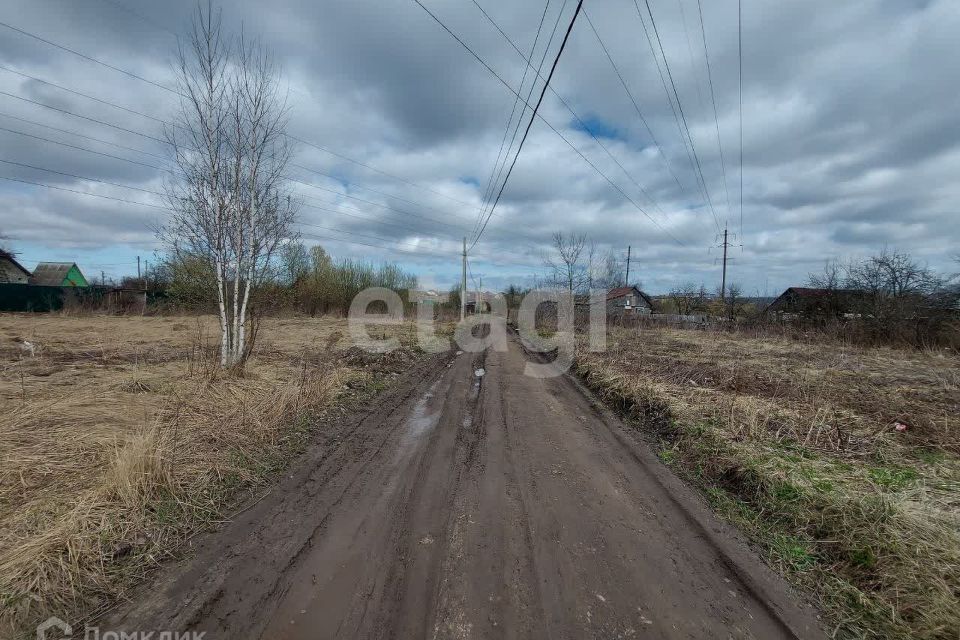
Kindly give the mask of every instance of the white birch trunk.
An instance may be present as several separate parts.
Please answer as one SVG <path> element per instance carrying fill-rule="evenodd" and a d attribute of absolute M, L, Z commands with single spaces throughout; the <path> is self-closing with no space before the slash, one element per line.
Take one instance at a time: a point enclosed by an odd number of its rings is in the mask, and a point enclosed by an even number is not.
<path fill-rule="evenodd" d="M 228 328 L 226 310 L 225 282 L 221 258 L 216 258 L 216 269 L 219 311 L 221 330 L 221 366 L 227 366 L 229 357 L 229 346 Z"/>
<path fill-rule="evenodd" d="M 241 267 L 242 255 L 239 253 L 235 256 L 236 260 L 236 269 L 233 287 L 233 313 L 232 324 L 233 328 L 231 345 L 231 360 L 230 365 L 235 364 L 238 360 L 236 349 L 237 339 L 239 327 L 239 320 L 238 313 L 240 284 L 241 280 Z"/>
<path fill-rule="evenodd" d="M 253 269 L 251 268 L 247 275 L 239 318 L 240 318 L 237 339 L 237 349 L 236 356 L 238 362 L 243 358 L 245 346 L 245 334 L 248 302 L 251 288 L 251 282 L 253 275 Z"/>

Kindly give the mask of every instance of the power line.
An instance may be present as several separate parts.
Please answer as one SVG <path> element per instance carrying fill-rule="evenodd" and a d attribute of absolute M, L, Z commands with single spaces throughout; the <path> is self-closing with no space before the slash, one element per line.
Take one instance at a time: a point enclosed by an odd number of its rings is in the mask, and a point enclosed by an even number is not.
<path fill-rule="evenodd" d="M 667 216 L 657 201 L 646 189 L 623 165 L 588 125 L 561 95 L 552 86 L 548 89 L 562 104 L 582 128 L 618 167 L 624 174 L 652 204 L 662 215 Z M 618 76 L 651 138 L 658 150 L 658 154 L 682 190 L 684 189 L 669 163 L 661 146 L 646 121 L 638 105 L 589 17 L 588 12 L 584 10 L 584 15 Z M 532 63 L 502 29 L 480 6 L 477 1 L 473 0 L 489 22 L 494 26 L 526 63 L 532 69 Z M 543 79 L 541 72 L 543 59 L 536 71 L 537 77 Z M 531 86 L 527 99 L 527 103 L 534 87 Z M 561 16 L 557 15 L 558 23 Z M 548 51 L 544 50 L 544 57 Z M 520 127 L 518 119 L 517 129 Z"/>
<path fill-rule="evenodd" d="M 471 249 L 476 245 L 483 233 L 492 214 L 500 200 L 521 152 L 545 95 L 573 28 L 582 8 L 583 0 L 579 0 L 574 14 L 571 20 L 545 82 L 542 90 L 520 142 L 509 169 L 504 179 L 497 196 L 483 225 L 471 245 Z"/>
<path fill-rule="evenodd" d="M 91 177 L 70 173 L 30 164 L 0 159 L 0 161 L 8 164 L 61 175 L 81 180 L 134 190 L 163 197 L 167 194 L 159 192 Z M 343 216 L 350 217 L 376 224 L 408 230 L 418 235 L 425 236 L 420 229 L 375 218 L 360 217 L 337 209 L 330 209 L 302 202 L 303 206 Z M 374 206 L 389 208 L 385 205 L 361 199 L 361 201 Z M 292 182 L 322 189 L 315 185 L 288 178 Z M 99 153 L 91 150 L 70 145 L 65 146 L 92 153 Z M 332 206 L 343 206 L 337 203 L 319 202 Z M 136 162 L 115 156 L 109 157 L 131 162 Z M 41 138 L 39 139 L 56 144 L 65 144 Z M 350 209 L 362 213 L 367 213 L 364 209 Z M 347 195 L 331 190 L 323 189 L 340 195 Z M 397 210 L 391 210 L 403 213 L 410 213 Z M 440 239 L 436 236 L 427 236 L 434 238 Z M 11 130 L 7 130 L 16 133 L 21 133 Z M 302 197 L 302 194 L 293 194 Z"/>
<path fill-rule="evenodd" d="M 144 193 L 165 197 L 164 193 L 138 187 L 116 183 L 100 179 L 92 178 L 28 164 L 2 159 L 0 159 L 0 162 L 11 165 L 47 172 L 86 181 L 99 183 L 122 188 L 130 189 Z"/>
<path fill-rule="evenodd" d="M 420 230 L 410 226 L 395 222 L 386 221 L 379 219 L 359 216 L 349 212 L 352 211 L 363 213 L 369 213 L 360 209 L 353 208 L 346 211 L 339 209 L 332 209 L 312 204 L 304 203 L 300 203 L 305 207 L 334 214 L 340 216 L 352 218 L 376 225 L 400 229 L 411 232 L 416 235 L 421 236 L 425 236 Z M 332 206 L 343 206 L 336 203 L 323 203 Z M 442 239 L 440 236 L 432 235 L 430 237 L 436 239 Z"/>
<path fill-rule="evenodd" d="M 638 17 L 639 17 L 648 46 L 656 67 L 666 99 L 670 108 L 689 163 L 690 168 L 694 175 L 697 187 L 706 200 L 706 191 L 698 173 L 690 149 L 690 145 L 681 123 L 680 116 L 675 105 L 666 81 L 660 61 L 655 51 L 652 39 L 637 0 L 633 1 Z M 714 214 L 715 223 L 719 230 L 719 225 Z"/>
<path fill-rule="evenodd" d="M 16 32 L 110 69 L 152 85 L 179 96 L 179 92 L 171 88 L 82 53 L 0 21 L 0 25 Z M 472 206 L 471 204 L 425 186 L 410 181 L 326 148 L 322 146 L 285 133 L 286 138 L 296 141 L 380 174 L 460 203 Z M 648 214 L 617 185 L 604 174 L 565 137 L 551 124 L 538 114 L 538 117 L 600 175 L 619 191 L 624 197 L 649 218 Z M 514 94 L 519 94 L 491 68 L 458 37 L 433 15 L 419 0 L 414 0 L 454 37 L 503 84 Z M 684 244 L 651 218 L 649 219 L 680 244 Z M 17 96 L 7 94 L 14 98 L 26 100 Z M 489 222 L 489 214 L 486 221 Z"/>
<path fill-rule="evenodd" d="M 447 259 L 451 257 L 452 253 L 441 253 L 419 249 L 406 249 L 365 242 L 355 241 L 317 234 L 307 233 L 301 233 L 300 235 L 308 239 L 333 241 L 348 244 L 388 250 L 399 253 L 411 254 L 421 256 L 437 257 Z M 341 234 L 346 232 L 338 231 Z"/>
<path fill-rule="evenodd" d="M 68 52 L 79 57 L 111 69 L 132 78 L 142 81 L 159 88 L 180 95 L 177 91 L 171 88 L 115 66 L 109 64 L 75 50 L 53 42 L 31 33 L 0 21 L 1 26 L 64 51 Z"/>
<path fill-rule="evenodd" d="M 353 235 L 359 237 L 367 238 L 387 242 L 396 242 L 395 240 L 381 236 L 356 232 L 352 232 L 332 227 L 311 223 L 301 222 L 300 225 L 324 230 Z M 437 239 L 433 236 L 423 236 L 430 239 Z M 398 245 L 403 243 L 397 242 Z M 403 241 L 408 243 L 410 241 Z"/>
<path fill-rule="evenodd" d="M 725 169 L 725 162 L 722 147 L 719 126 L 719 121 L 711 68 L 705 32 L 705 28 L 702 11 L 702 4 L 701 0 L 697 0 L 704 51 L 708 75 L 711 98 L 714 112 L 718 147 L 720 157 L 723 180 L 726 197 L 728 216 L 731 209 L 731 205 Z"/>
<path fill-rule="evenodd" d="M 89 177 L 30 164 L 8 160 L 0 159 L 2 163 L 73 178 L 80 180 L 133 190 L 162 197 L 167 197 L 164 193 L 130 185 L 117 183 L 96 178 Z M 342 216 L 354 218 L 372 223 L 407 230 L 417 235 L 437 239 L 441 239 L 436 236 L 424 234 L 420 230 L 406 225 L 402 225 L 354 215 L 337 209 L 330 209 L 306 203 L 302 203 L 305 207 L 319 210 Z M 353 209 L 361 213 L 366 213 L 358 209 Z M 139 203 L 148 206 L 154 206 L 144 203 Z M 327 204 L 336 205 L 336 203 L 323 203 Z"/>
<path fill-rule="evenodd" d="M 162 171 L 169 171 L 168 169 L 164 169 L 155 165 L 113 155 L 58 141 L 53 140 L 36 135 L 2 127 L 0 127 L 0 131 L 4 131 L 31 138 L 50 143 L 106 157 Z"/>
<path fill-rule="evenodd" d="M 172 173 L 170 169 L 158 166 L 92 150 L 82 147 L 61 142 L 15 130 L 0 127 L 1 130 L 59 145 L 115 159 L 156 169 L 157 170 Z M 292 182 L 326 191 L 348 198 L 353 199 L 375 206 L 384 208 L 391 211 L 425 219 L 441 225 L 459 228 L 455 225 L 400 209 L 377 203 L 344 193 L 316 185 L 291 178 L 287 175 L 286 178 Z M 29 101 L 38 105 L 59 111 L 61 111 L 80 118 L 89 119 L 85 116 L 64 110 L 36 101 Z M 126 132 L 131 132 L 127 129 L 105 121 L 95 120 L 99 124 Z M 120 145 L 115 145 L 126 149 L 162 158 L 161 156 L 144 151 Z M 13 116 L 10 116 L 16 119 L 23 120 L 39 126 L 47 127 L 49 125 L 45 125 Z M 82 135 L 69 131 L 52 127 L 48 127 L 55 130 L 74 135 Z M 154 119 L 171 126 L 176 126 L 161 120 L 135 112 L 133 113 Z M 314 171 L 309 168 L 302 165 L 292 165 L 307 171 Z M 154 139 L 164 144 L 169 145 L 169 141 Z M 102 100 L 97 101 L 114 106 L 118 106 Z M 321 175 L 327 175 L 320 172 L 315 172 Z M 99 141 L 108 144 L 114 144 L 103 141 Z M 90 139 L 98 141 L 95 137 Z M 90 97 L 83 94 L 86 97 Z"/>
<path fill-rule="evenodd" d="M 686 17 L 686 13 L 683 6 L 683 0 L 677 0 L 686 42 L 687 46 L 690 69 L 697 92 L 698 104 L 702 110 L 703 102 L 702 92 L 700 84 L 699 76 L 696 72 L 696 67 L 693 54 Z"/>
<path fill-rule="evenodd" d="M 24 73 L 10 69 L 0 64 L 0 69 L 4 70 L 78 96 L 148 119 L 173 128 L 183 128 L 178 125 L 156 117 L 67 87 Z M 328 174 L 294 163 L 290 165 L 306 171 L 327 177 L 333 177 Z M 419 203 L 394 196 L 373 189 L 367 188 L 369 190 L 388 197 L 393 197 L 424 208 L 429 208 Z M 95 122 L 125 131 L 130 131 L 115 125 L 95 120 Z M 84 116 L 64 111 L 66 114 L 82 118 L 87 118 Z M 166 144 L 170 142 L 155 138 L 150 138 Z M 58 108 L 41 104 L 47 108 L 59 110 Z M 446 215 L 454 215 L 449 212 L 443 211 Z M 156 155 L 145 152 L 149 155 Z"/>
<path fill-rule="evenodd" d="M 325 240 L 354 245 L 383 249 L 390 251 L 421 256 L 439 257 L 446 259 L 450 259 L 450 254 L 441 253 L 419 249 L 407 249 L 399 247 L 345 239 L 306 232 L 301 232 L 300 235 L 308 239 L 319 240 Z M 336 233 L 347 233 L 339 230 Z"/>
<path fill-rule="evenodd" d="M 75 113 L 68 110 L 43 103 L 0 90 L 0 95 L 6 96 L 42 107 L 68 115 L 113 128 L 148 139 L 163 144 L 168 144 L 167 141 L 136 131 L 115 125 L 93 118 Z"/>
<path fill-rule="evenodd" d="M 31 75 L 16 71 L 0 65 L 1 69 L 56 88 L 69 93 L 80 96 L 123 111 L 146 118 L 170 127 L 182 128 L 175 124 L 145 113 L 69 88 Z M 332 177 L 324 173 L 296 163 L 290 163 L 294 167 L 323 176 Z M 395 197 L 388 194 L 370 189 L 368 189 L 389 197 Z M 120 128 L 112 124 L 95 121 L 101 124 L 106 124 L 111 127 Z M 424 206 L 412 201 L 404 200 L 418 206 Z M 77 117 L 86 118 L 68 111 L 68 115 L 77 115 Z M 48 105 L 42 105 L 48 108 L 56 109 Z M 168 141 L 160 141 L 168 145 Z M 450 215 L 450 212 L 442 212 Z M 124 131 L 130 130 L 119 128 Z M 403 198 L 396 198 L 402 200 Z"/>
<path fill-rule="evenodd" d="M 536 117 L 555 133 L 559 137 L 599 175 L 603 178 L 627 200 L 653 223 L 682 247 L 684 243 L 654 220 L 649 214 L 618 185 L 604 173 L 591 161 L 565 136 L 541 115 L 537 112 Z M 446 31 L 502 84 L 514 95 L 519 95 L 517 91 L 498 74 L 467 45 L 418 0 L 413 0 L 419 5 Z M 485 224 L 489 222 L 492 212 L 487 217 Z M 527 107 L 532 106 L 527 103 Z"/>
<path fill-rule="evenodd" d="M 658 141 L 642 112 L 628 85 L 597 30 L 589 17 L 588 13 L 584 10 L 584 15 L 620 82 L 645 128 L 650 136 L 651 140 L 658 149 L 658 154 L 664 162 L 679 188 L 684 189 L 672 167 L 662 147 Z"/>
<path fill-rule="evenodd" d="M 0 175 L 0 179 L 61 191 L 104 199 L 129 204 L 148 207 L 173 212 L 174 210 L 169 207 L 136 201 L 100 194 L 83 191 L 7 176 Z M 321 227 L 340 233 L 359 236 L 370 237 L 387 240 L 378 236 L 368 236 L 359 233 L 325 227 Z M 380 245 L 368 245 L 391 250 L 395 250 L 394 248 Z M 334 238 L 329 238 L 332 240 L 338 240 L 344 242 L 350 242 L 345 240 Z M 304 223 L 300 223 L 306 226 L 320 226 Z M 415 251 L 416 254 L 427 253 L 423 251 Z M 366 244 L 362 243 L 351 242 L 351 244 Z M 104 181 L 94 180 L 96 182 L 102 182 Z M 447 254 L 443 257 L 450 257 Z"/>
<path fill-rule="evenodd" d="M 138 164 L 169 172 L 170 170 L 124 158 L 61 142 L 1 127 L 1 130 L 37 139 L 46 142 L 67 147 L 86 152 L 91 153 L 134 164 Z M 2 161 L 12 164 L 71 177 L 78 179 L 131 189 L 162 196 L 162 193 L 131 186 L 111 182 L 85 176 L 77 175 L 28 164 L 9 161 Z M 355 218 L 377 224 L 410 230 L 419 234 L 420 231 L 408 226 L 372 218 L 361 217 L 336 209 L 330 209 L 309 204 L 304 201 L 303 206 L 328 212 L 343 216 Z M 368 201 L 363 201 L 375 206 L 388 207 Z M 290 180 L 309 186 L 315 186 L 300 181 Z M 335 206 L 343 206 L 336 203 L 323 203 Z M 367 213 L 360 209 L 350 209 L 362 213 Z M 71 132 L 63 130 L 67 133 Z"/>
<path fill-rule="evenodd" d="M 120 144 L 64 129 L 59 128 L 32 120 L 6 113 L 0 112 L 0 116 L 6 117 L 39 127 L 43 127 L 51 130 L 86 139 L 102 144 L 113 146 L 122 149 L 150 156 L 166 161 L 168 159 L 161 155 L 126 146 Z"/>
<path fill-rule="evenodd" d="M 494 175 L 499 180 L 498 166 L 501 166 L 501 155 L 504 159 L 509 156 L 510 147 L 504 152 L 504 146 L 520 101 L 519 95 L 514 98 L 512 109 L 504 130 L 497 156 L 486 185 L 482 202 L 483 206 L 479 212 L 471 233 L 472 236 L 478 229 L 483 217 L 487 202 L 492 194 L 492 189 L 495 188 Z M 546 1 L 529 55 L 530 59 L 534 55 L 544 22 L 551 0 Z M 492 20 L 477 0 L 473 0 L 474 5 L 500 30 L 502 35 L 506 36 Z M 531 65 L 527 64 L 524 68 L 519 90 L 522 91 Z M 521 120 L 526 108 L 524 105 L 517 119 L 518 126 Z M 566 0 L 557 17 L 558 22 L 566 4 Z M 544 50 L 544 58 L 549 47 L 549 41 Z M 536 82 L 536 77 L 531 84 L 531 91 Z M 554 35 L 551 35 L 551 42 Z M 511 148 L 513 142 L 511 139 Z M 554 33 L 556 28 L 555 24 Z"/>
<path fill-rule="evenodd" d="M 483 220 L 483 216 L 489 211 L 493 193 L 500 181 L 516 140 L 525 112 L 528 107 L 534 90 L 536 86 L 536 80 L 541 77 L 540 73 L 555 37 L 568 0 L 564 0 L 558 13 L 549 38 L 544 48 L 540 61 L 536 70 L 536 75 L 530 85 L 525 98 L 521 98 L 519 91 L 516 95 L 515 103 L 522 101 L 523 105 L 518 116 L 505 153 L 493 179 L 490 191 L 485 204 L 484 211 L 478 216 L 477 223 L 471 234 L 471 238 L 478 233 Z M 521 55 L 525 62 L 525 72 L 532 68 L 531 60 L 532 54 L 530 59 Z M 483 12 L 495 27 L 499 28 L 485 12 Z M 523 90 L 523 83 L 521 83 L 520 92 Z M 512 41 L 508 38 L 506 39 L 513 45 Z"/>
<path fill-rule="evenodd" d="M 458 203 L 472 207 L 475 205 L 473 204 L 448 195 L 436 190 L 382 170 L 326 148 L 316 143 L 310 142 L 290 134 L 283 134 L 289 139 L 319 150 L 384 176 L 388 177 L 419 189 L 425 190 Z"/>
<path fill-rule="evenodd" d="M 669 80 L 675 96 L 683 125 L 690 143 L 700 179 L 703 185 L 708 204 L 710 208 L 716 223 L 719 229 L 719 221 L 716 215 L 703 174 L 701 164 L 685 116 L 676 86 L 659 34 L 657 26 L 650 7 L 649 0 L 644 0 L 651 22 L 658 45 L 662 55 Z"/>
<path fill-rule="evenodd" d="M 311 239 L 327 240 L 347 244 L 384 249 L 400 253 L 405 253 L 420 256 L 438 257 L 448 261 L 453 255 L 459 255 L 460 251 L 452 252 L 438 252 L 420 249 L 414 250 L 405 250 L 383 245 L 364 242 L 354 241 L 334 237 L 315 234 L 307 232 L 299 234 L 304 238 Z M 476 257 L 475 261 L 493 264 L 492 260 Z M 527 266 L 536 266 L 531 263 L 520 262 L 515 263 Z M 338 233 L 346 233 L 339 230 Z"/>
<path fill-rule="evenodd" d="M 62 191 L 116 201 L 124 203 L 155 208 L 169 211 L 173 211 L 168 207 L 124 199 L 106 195 L 93 193 L 62 187 L 15 178 L 7 176 L 0 176 L 0 179 L 43 187 L 50 189 Z"/>
<path fill-rule="evenodd" d="M 4 65 L 0 65 L 0 69 L 5 71 L 58 89 L 120 110 L 165 124 L 170 124 L 163 120 L 130 108 L 119 105 L 59 84 L 19 71 L 10 68 Z"/>
<path fill-rule="evenodd" d="M 743 236 L 743 85 L 742 62 L 742 0 L 738 0 L 738 59 L 739 107 L 739 184 L 740 189 L 739 198 L 739 204 L 741 243 Z"/>
<path fill-rule="evenodd" d="M 456 229 L 462 229 L 466 227 L 445 222 L 432 218 L 378 203 L 344 193 L 338 191 L 285 176 L 285 178 L 291 182 L 331 193 L 367 204 L 422 219 L 427 221 Z"/>
<path fill-rule="evenodd" d="M 553 87 L 549 87 L 550 91 L 561 103 L 574 118 L 581 127 L 619 168 L 627 177 L 647 198 L 662 215 L 666 215 L 661 208 L 654 197 L 644 188 L 612 153 L 609 149 L 599 138 L 589 126 L 576 112 L 569 104 Z M 528 69 L 532 67 L 531 60 L 526 56 L 492 18 L 473 0 L 481 10 L 486 18 L 494 26 L 526 63 Z M 542 66 L 547 53 L 545 48 L 540 64 L 536 70 L 536 74 L 537 78 L 543 79 L 541 72 Z M 526 101 L 528 102 L 534 88 L 535 83 L 531 86 Z M 520 124 L 519 118 L 514 133 L 514 140 Z M 548 49 L 553 39 L 552 34 L 547 46 Z M 561 14 L 558 14 L 557 20 L 558 25 L 563 9 L 561 9 Z M 589 23 L 589 17 L 586 11 L 583 12 Z M 661 155 L 663 150 L 657 145 Z M 512 148 L 513 140 L 511 140 L 511 144 L 509 148 Z M 499 181 L 499 173 L 495 183 Z M 556 30 L 556 23 L 554 27 L 554 33 Z M 504 159 L 504 165 L 506 160 L 506 155 Z"/>
<path fill-rule="evenodd" d="M 3 22 L 0 25 L 16 32 L 72 54 L 89 61 L 151 85 L 183 98 L 185 96 L 178 91 L 162 84 L 148 79 L 90 56 L 51 41 Z M 284 132 L 283 135 L 289 139 L 324 152 L 377 173 L 420 189 L 428 191 L 440 196 L 465 205 L 473 207 L 473 204 L 448 195 L 436 190 L 395 175 L 326 148 L 316 143 L 308 141 Z"/>
<path fill-rule="evenodd" d="M 90 95 L 82 92 L 78 91 L 32 76 L 18 72 L 13 71 L 13 73 L 23 76 L 91 100 L 117 108 L 121 110 L 153 120 L 167 125 L 174 126 L 161 119 Z M 112 155 L 73 145 L 9 129 L 4 129 L 10 132 L 16 134 L 30 137 L 50 143 L 59 145 L 111 158 L 160 170 L 169 172 L 171 170 L 130 159 Z M 6 94 L 15 98 L 30 102 L 34 104 L 76 117 L 96 122 L 96 123 L 129 133 L 141 134 L 108 122 L 94 119 L 83 115 L 42 103 L 19 97 L 11 94 Z M 356 199 L 371 205 L 385 208 L 400 213 L 417 216 L 410 212 L 397 209 L 369 201 L 353 196 L 300 181 L 292 180 L 308 186 L 326 190 L 341 196 Z M 148 152 L 121 145 L 118 145 L 65 130 L 52 127 L 48 127 L 52 129 L 73 135 L 78 135 L 96 141 L 116 146 L 137 152 L 162 158 L 162 156 Z M 328 175 L 321 172 L 310 169 L 301 165 L 294 165 L 304 170 L 314 172 L 320 175 Z M 342 215 L 350 215 L 343 212 L 329 209 L 325 209 L 318 207 L 312 207 Z M 169 144 L 168 141 L 155 138 L 150 138 L 156 141 L 165 144 Z M 49 126 L 20 118 L 16 118 L 41 126 Z M 449 226 L 454 226 L 447 223 L 428 218 L 435 222 Z M 388 223 L 381 223 L 390 226 L 401 226 Z M 374 222 L 375 220 L 363 218 L 358 218 Z"/>
<path fill-rule="evenodd" d="M 432 211 L 445 215 L 453 217 L 461 217 L 453 212 L 425 205 L 422 203 L 366 186 L 360 183 L 350 181 L 348 185 L 383 196 L 392 200 L 400 201 L 412 205 L 421 209 Z M 343 178 L 295 163 L 291 162 L 290 166 L 296 168 L 339 182 L 344 182 Z"/>

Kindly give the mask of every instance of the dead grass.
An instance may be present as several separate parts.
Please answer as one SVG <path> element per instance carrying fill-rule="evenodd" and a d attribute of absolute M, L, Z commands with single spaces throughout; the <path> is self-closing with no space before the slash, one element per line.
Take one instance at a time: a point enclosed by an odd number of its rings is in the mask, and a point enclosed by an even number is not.
<path fill-rule="evenodd" d="M 957 639 L 960 628 L 960 360 L 944 353 L 851 348 L 692 330 L 648 329 L 613 333 L 607 354 L 578 353 L 579 373 L 607 399 L 635 417 L 654 436 L 662 459 L 703 489 L 711 502 L 764 548 L 770 563 L 794 580 L 824 607 L 838 637 L 878 638 L 901 637 Z"/>
<path fill-rule="evenodd" d="M 240 492 L 267 482 L 309 438 L 310 418 L 350 387 L 368 383 L 383 373 L 341 357 L 347 336 L 341 319 L 268 319 L 253 358 L 241 375 L 220 375 L 216 363 L 216 325 L 212 318 L 71 317 L 40 315 L 0 315 L 0 637 L 26 633 L 47 615 L 78 617 L 108 606 L 195 532 L 222 519 Z M 24 340 L 35 346 L 31 357 L 20 346 Z M 390 365 L 401 369 L 409 351 L 398 360 Z"/>

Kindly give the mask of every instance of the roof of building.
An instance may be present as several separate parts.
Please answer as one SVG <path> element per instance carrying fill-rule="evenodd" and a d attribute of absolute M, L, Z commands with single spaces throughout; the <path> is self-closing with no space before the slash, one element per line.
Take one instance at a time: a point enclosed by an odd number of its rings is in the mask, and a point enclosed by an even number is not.
<path fill-rule="evenodd" d="M 848 305 L 862 299 L 866 295 L 865 291 L 854 289 L 833 289 L 802 287 L 789 287 L 766 307 L 768 311 L 782 311 L 785 307 L 792 308 L 794 304 L 800 304 L 807 310 L 825 305 L 832 307 Z"/>
<path fill-rule="evenodd" d="M 6 250 L 0 249 L 0 260 L 4 260 L 12 264 L 26 275 L 31 277 L 31 272 L 20 264 L 16 259 L 15 254 Z"/>
<path fill-rule="evenodd" d="M 31 284 L 55 286 L 61 286 L 72 268 L 76 266 L 75 263 L 62 263 L 42 262 L 37 265 L 31 278 Z"/>
<path fill-rule="evenodd" d="M 614 288 L 608 291 L 606 298 L 608 301 L 625 296 L 630 295 L 636 292 L 644 299 L 649 306 L 653 307 L 653 302 L 651 298 L 637 287 L 633 286 L 623 286 Z"/>
<path fill-rule="evenodd" d="M 800 287 L 788 287 L 782 295 L 792 293 L 800 297 L 811 298 L 820 298 L 841 295 L 860 294 L 864 292 L 856 289 L 831 289 Z"/>

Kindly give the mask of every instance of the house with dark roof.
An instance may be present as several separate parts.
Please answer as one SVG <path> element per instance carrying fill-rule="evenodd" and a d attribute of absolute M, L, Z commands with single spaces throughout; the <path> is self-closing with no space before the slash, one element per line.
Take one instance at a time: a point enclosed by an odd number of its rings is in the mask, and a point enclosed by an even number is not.
<path fill-rule="evenodd" d="M 860 308 L 866 294 L 862 291 L 853 289 L 825 289 L 802 287 L 789 287 L 766 308 L 766 314 L 777 319 L 789 319 L 798 317 L 809 318 L 817 318 L 842 317 L 857 313 Z"/>
<path fill-rule="evenodd" d="M 28 284 L 31 276 L 31 273 L 17 261 L 14 253 L 0 249 L 0 283 L 24 284 Z"/>
<path fill-rule="evenodd" d="M 43 262 L 38 264 L 29 280 L 29 284 L 45 286 L 72 287 L 88 287 L 89 283 L 75 263 L 57 263 Z"/>
<path fill-rule="evenodd" d="M 634 286 L 616 287 L 608 291 L 606 298 L 607 315 L 620 315 L 628 313 L 650 314 L 653 309 L 653 303 L 652 299 L 638 288 Z"/>

